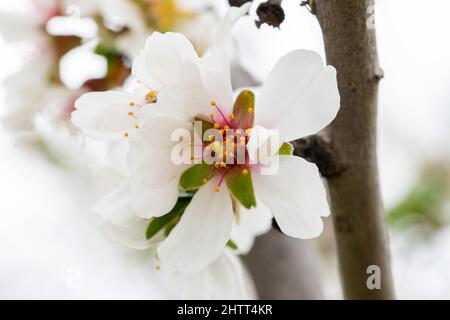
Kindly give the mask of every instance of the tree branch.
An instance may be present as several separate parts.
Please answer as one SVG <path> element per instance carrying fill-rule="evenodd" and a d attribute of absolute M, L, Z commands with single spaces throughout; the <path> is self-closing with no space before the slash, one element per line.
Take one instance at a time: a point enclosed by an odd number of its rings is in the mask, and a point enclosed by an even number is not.
<path fill-rule="evenodd" d="M 336 177 L 346 170 L 347 166 L 345 162 L 342 158 L 338 150 L 336 150 L 330 142 L 328 137 L 324 134 L 318 134 L 307 137 L 290 142 L 294 148 L 294 155 L 301 157 L 308 161 L 316 164 L 322 176 L 328 178 Z"/>
<path fill-rule="evenodd" d="M 242 257 L 253 278 L 258 294 L 259 299 L 319 299 L 323 298 L 317 268 L 318 261 L 308 241 L 291 238 L 273 229 L 267 233 L 256 238 L 254 247 L 247 256 Z"/>
<path fill-rule="evenodd" d="M 350 299 L 394 299 L 394 292 L 391 273 L 387 235 L 384 223 L 384 214 L 378 179 L 376 144 L 377 106 L 378 82 L 383 76 L 378 64 L 374 26 L 370 22 L 373 12 L 373 0 L 315 0 L 309 4 L 319 20 L 323 33 L 328 64 L 335 66 L 337 70 L 338 85 L 341 97 L 341 108 L 335 120 L 327 129 L 328 141 L 318 136 L 295 142 L 297 146 L 297 154 L 317 163 L 327 182 L 331 204 L 339 264 L 344 297 Z M 368 290 L 366 283 L 368 278 L 367 269 L 369 265 L 378 265 L 381 270 L 381 289 Z"/>

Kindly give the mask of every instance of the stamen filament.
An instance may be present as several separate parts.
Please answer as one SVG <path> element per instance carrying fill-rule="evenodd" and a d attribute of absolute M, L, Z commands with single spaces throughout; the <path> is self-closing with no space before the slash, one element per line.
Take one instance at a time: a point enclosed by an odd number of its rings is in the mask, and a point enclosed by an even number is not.
<path fill-rule="evenodd" d="M 223 182 L 226 172 L 223 172 L 221 176 L 218 184 L 215 189 L 215 192 L 219 192 L 220 190 L 221 185 Z"/>
<path fill-rule="evenodd" d="M 213 101 L 212 100 L 211 105 L 217 109 L 221 116 L 224 121 L 225 121 L 226 125 L 230 126 L 230 123 L 223 112 L 222 111 L 220 107 L 219 107 L 215 101 Z"/>

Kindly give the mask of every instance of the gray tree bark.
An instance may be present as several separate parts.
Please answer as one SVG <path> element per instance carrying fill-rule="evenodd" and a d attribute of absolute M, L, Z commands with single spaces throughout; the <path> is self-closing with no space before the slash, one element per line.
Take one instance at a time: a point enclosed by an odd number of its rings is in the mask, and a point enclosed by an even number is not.
<path fill-rule="evenodd" d="M 291 238 L 272 228 L 268 233 L 257 238 L 254 247 L 250 253 L 243 258 L 253 278 L 259 299 L 319 299 L 323 298 L 317 273 L 317 258 L 312 250 L 309 242 L 298 239 Z"/>
<path fill-rule="evenodd" d="M 341 108 L 335 120 L 324 133 L 322 139 L 326 143 L 325 153 L 328 163 L 318 165 L 326 174 L 332 212 L 339 265 L 344 297 L 348 299 L 394 299 L 394 293 L 391 272 L 387 233 L 384 221 L 384 213 L 378 178 L 377 157 L 377 106 L 378 84 L 383 75 L 378 63 L 375 32 L 373 21 L 374 0 L 309 0 L 312 11 L 317 17 L 323 32 L 327 63 L 336 67 L 338 84 L 341 97 Z M 368 273 L 367 268 L 371 265 L 380 266 L 381 288 L 370 290 L 367 286 Z M 331 172 L 325 172 L 331 167 Z"/>

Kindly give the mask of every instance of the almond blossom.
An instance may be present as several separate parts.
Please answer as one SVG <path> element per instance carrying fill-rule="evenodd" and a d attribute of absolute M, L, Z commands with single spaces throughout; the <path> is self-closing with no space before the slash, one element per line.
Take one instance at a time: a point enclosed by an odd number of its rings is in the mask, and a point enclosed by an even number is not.
<path fill-rule="evenodd" d="M 312 134 L 322 129 L 333 120 L 339 108 L 339 98 L 334 67 L 323 66 L 320 56 L 313 52 L 301 50 L 292 52 L 281 58 L 269 76 L 256 100 L 250 91 L 243 91 L 233 104 L 233 100 L 227 55 L 217 46 L 197 63 L 191 60 L 185 63 L 181 83 L 173 90 L 172 95 L 163 96 L 156 104 L 162 110 L 184 110 L 176 116 L 164 115 L 154 117 L 143 123 L 142 130 L 137 132 L 130 147 L 130 165 L 134 187 L 133 202 L 138 213 L 142 215 L 153 215 L 166 205 L 170 207 L 176 203 L 178 181 L 183 189 L 196 191 L 176 226 L 158 249 L 159 257 L 163 262 L 185 271 L 198 270 L 214 261 L 229 239 L 236 210 L 236 202 L 248 209 L 270 210 L 283 232 L 294 237 L 307 239 L 318 236 L 323 228 L 321 217 L 329 214 L 325 190 L 316 167 L 300 158 L 292 156 L 292 146 L 282 143 Z M 187 124 L 186 116 L 191 121 L 199 119 L 217 129 L 224 139 L 210 138 L 200 146 L 203 151 L 208 148 L 219 154 L 219 160 L 212 164 L 198 163 L 187 169 L 185 165 L 175 165 L 170 157 L 175 142 L 169 139 L 170 132 Z M 249 160 L 273 139 L 279 133 L 278 143 L 272 149 L 270 162 L 279 161 L 279 171 L 271 175 L 264 175 L 265 164 Z M 245 148 L 246 160 L 242 163 L 228 162 L 227 156 L 235 151 L 238 144 Z M 235 134 L 227 137 L 227 131 L 234 129 Z"/>
<path fill-rule="evenodd" d="M 264 216 L 263 212 L 272 214 L 283 232 L 294 237 L 307 239 L 318 236 L 323 228 L 321 217 L 329 214 L 325 190 L 316 166 L 292 155 L 292 147 L 288 142 L 320 131 L 333 120 L 339 108 L 339 96 L 334 67 L 324 66 L 319 54 L 304 50 L 293 51 L 280 59 L 266 81 L 257 97 L 250 90 L 244 90 L 233 99 L 228 52 L 220 40 L 199 59 L 189 41 L 182 34 L 153 34 L 147 41 L 147 46 L 133 62 L 133 73 L 145 87 L 156 93 L 156 99 L 150 103 L 136 103 L 140 96 L 114 97 L 115 93 L 98 93 L 95 99 L 88 101 L 93 95 L 83 96 L 77 103 L 73 119 L 81 130 L 94 135 L 111 134 L 129 140 L 128 162 L 130 173 L 124 188 L 128 191 L 120 195 L 112 195 L 108 202 L 126 200 L 139 219 L 151 220 L 147 228 L 147 240 L 151 241 L 160 231 L 165 230 L 164 239 L 158 239 L 157 251 L 163 265 L 185 273 L 198 272 L 218 259 L 224 247 L 230 244 L 233 224 L 238 225 L 242 215 Z M 247 7 L 231 10 L 228 16 L 231 25 L 221 31 L 228 34 L 234 21 L 246 11 Z M 190 162 L 174 161 L 174 155 L 186 149 L 194 152 Z M 173 133 L 181 130 L 190 137 L 200 135 L 200 145 L 190 139 L 174 139 Z M 199 133 L 193 125 L 199 120 L 204 127 L 217 131 L 215 135 Z M 264 170 L 274 163 L 278 164 L 278 171 L 268 175 Z M 204 154 L 210 152 L 216 161 L 208 163 L 204 160 Z M 267 160 L 263 162 L 256 156 L 269 149 Z M 244 160 L 239 162 L 235 156 L 240 148 L 244 153 Z M 187 199 L 182 197 L 180 192 L 190 195 Z M 137 113 L 128 109 L 136 106 Z"/>

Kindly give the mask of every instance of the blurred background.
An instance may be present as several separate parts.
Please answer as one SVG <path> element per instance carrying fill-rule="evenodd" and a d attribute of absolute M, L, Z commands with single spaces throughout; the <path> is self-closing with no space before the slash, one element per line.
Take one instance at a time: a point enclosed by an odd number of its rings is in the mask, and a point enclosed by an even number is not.
<path fill-rule="evenodd" d="M 124 248 L 106 239 L 91 220 L 89 208 L 101 194 L 89 174 L 89 157 L 84 152 L 75 131 L 67 125 L 73 101 L 85 91 L 109 89 L 126 84 L 131 59 L 142 46 L 152 27 L 163 31 L 174 29 L 187 34 L 200 52 L 207 48 L 211 35 L 204 26 L 213 26 L 228 8 L 225 0 L 191 1 L 189 8 L 176 13 L 163 6 L 158 16 L 146 17 L 154 25 L 143 27 L 137 24 L 132 12 L 126 11 L 118 4 L 114 13 L 115 3 L 128 1 L 108 1 L 108 10 L 96 7 L 98 1 L 68 1 L 59 12 L 44 11 L 53 1 L 0 0 L 0 82 L 0 111 L 3 119 L 0 131 L 0 298 L 177 298 L 176 290 L 165 282 L 145 254 Z M 394 278 L 398 297 L 402 299 L 450 299 L 450 44 L 448 39 L 450 2 L 443 0 L 421 1 L 417 0 L 376 0 L 375 15 L 380 64 L 386 74 L 381 83 L 379 99 L 379 161 L 387 224 L 389 229 Z M 282 4 L 287 17 L 278 30 L 264 24 L 259 31 L 255 26 L 255 11 L 258 1 L 252 6 L 251 15 L 240 20 L 233 30 L 237 81 L 254 84 L 263 81 L 279 57 L 292 50 L 301 48 L 317 51 L 324 57 L 321 31 L 315 18 L 299 1 L 285 0 Z M 341 298 L 334 248 L 331 220 L 328 216 L 324 233 L 320 238 L 308 241 L 318 259 L 320 291 L 328 299 Z M 182 21 L 187 13 L 197 12 L 195 24 Z M 34 9 L 35 3 L 43 4 L 44 13 Z M 57 49 L 48 55 L 48 42 Z M 43 67 L 47 76 L 58 80 L 41 77 Z M 101 147 L 93 145 L 92 149 L 97 153 Z M 120 38 L 114 49 L 110 44 Z M 110 21 L 101 20 L 109 15 Z"/>

